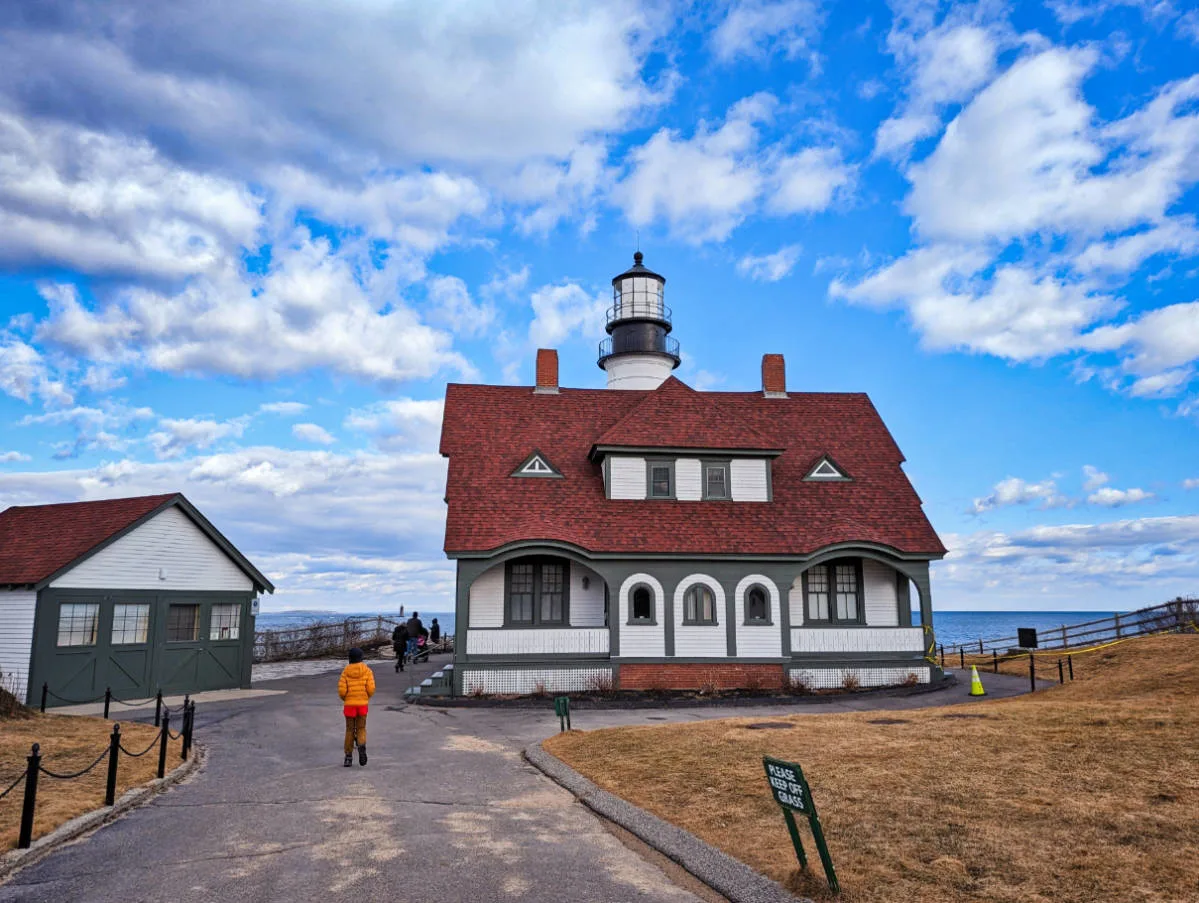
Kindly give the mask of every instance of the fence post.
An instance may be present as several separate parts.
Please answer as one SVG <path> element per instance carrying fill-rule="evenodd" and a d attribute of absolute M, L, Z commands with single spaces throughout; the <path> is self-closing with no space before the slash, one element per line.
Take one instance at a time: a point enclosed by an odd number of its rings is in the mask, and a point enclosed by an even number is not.
<path fill-rule="evenodd" d="M 40 711 L 43 715 L 46 710 L 48 691 L 48 682 L 44 682 L 42 687 Z"/>
<path fill-rule="evenodd" d="M 170 711 L 168 710 L 163 713 L 163 722 L 161 730 L 161 739 L 158 764 L 157 777 L 161 779 L 165 777 L 165 770 L 167 750 L 169 739 Z"/>
<path fill-rule="evenodd" d="M 104 719 L 108 720 L 110 716 L 111 688 L 106 688 L 104 696 L 104 706 L 103 715 Z"/>
<path fill-rule="evenodd" d="M 998 660 L 997 651 L 993 649 L 993 670 L 995 674 L 998 674 Z"/>
<path fill-rule="evenodd" d="M 980 637 L 979 642 L 979 654 L 981 655 L 985 654 L 984 646 L 983 641 Z"/>
<path fill-rule="evenodd" d="M 960 662 L 960 667 L 963 671 L 965 667 L 964 658 L 964 649 L 960 648 L 959 650 Z"/>
<path fill-rule="evenodd" d="M 1063 663 L 1060 657 L 1058 662 L 1059 678 L 1059 685 L 1064 684 L 1064 674 Z"/>
<path fill-rule="evenodd" d="M 1036 688 L 1035 681 L 1035 655 L 1030 652 L 1029 657 L 1030 666 L 1029 670 L 1030 682 L 1030 692 L 1035 692 Z"/>
<path fill-rule="evenodd" d="M 31 846 L 35 807 L 41 756 L 39 743 L 33 743 L 31 753 L 27 758 L 26 779 L 22 812 L 19 830 L 18 848 L 27 849 Z"/>
<path fill-rule="evenodd" d="M 944 644 L 940 644 L 940 665 L 942 669 L 944 669 L 945 661 Z"/>
<path fill-rule="evenodd" d="M 1062 625 L 1061 630 L 1062 638 L 1062 642 L 1063 648 L 1068 648 L 1068 634 L 1066 625 Z"/>
<path fill-rule="evenodd" d="M 117 778 L 118 758 L 120 749 L 120 724 L 114 724 L 110 739 L 109 758 L 104 806 L 114 806 Z"/>
<path fill-rule="evenodd" d="M 1115 634 L 1117 639 L 1121 639 L 1121 630 L 1120 617 L 1119 613 L 1115 613 L 1114 617 L 1115 625 Z"/>
<path fill-rule="evenodd" d="M 161 726 L 161 719 L 163 699 L 161 690 L 159 687 L 156 697 L 156 702 L 154 726 Z"/>
<path fill-rule="evenodd" d="M 1074 679 L 1073 658 L 1071 655 L 1067 660 L 1069 674 L 1069 678 L 1072 682 Z"/>

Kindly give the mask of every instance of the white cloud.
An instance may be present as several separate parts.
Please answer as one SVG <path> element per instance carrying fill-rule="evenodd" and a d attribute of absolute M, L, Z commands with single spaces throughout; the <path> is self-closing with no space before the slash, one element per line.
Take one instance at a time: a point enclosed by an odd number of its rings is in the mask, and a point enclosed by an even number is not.
<path fill-rule="evenodd" d="M 1083 486 L 1084 490 L 1089 492 L 1107 484 L 1110 480 L 1109 475 L 1099 470 L 1095 467 L 1091 465 L 1084 465 L 1083 470 L 1085 480 Z"/>
<path fill-rule="evenodd" d="M 124 450 L 130 443 L 141 423 L 153 418 L 154 412 L 148 407 L 130 407 L 120 402 L 104 401 L 98 406 L 79 405 L 53 409 L 38 415 L 26 415 L 17 424 L 23 427 L 36 426 L 42 428 L 66 427 L 73 435 L 72 440 L 55 442 L 54 457 L 60 459 L 76 457 L 86 451 Z"/>
<path fill-rule="evenodd" d="M 1199 488 L 1199 478 L 1188 478 L 1183 481 L 1183 488 L 1188 490 Z"/>
<path fill-rule="evenodd" d="M 802 55 L 810 55 L 824 21 L 824 10 L 820 4 L 809 0 L 782 0 L 776 3 L 769 0 L 740 0 L 730 7 L 725 17 L 713 32 L 711 38 L 713 50 L 718 60 L 730 62 L 742 57 L 763 58 L 773 52 L 782 52 L 789 60 Z"/>
<path fill-rule="evenodd" d="M 30 402 L 36 397 L 45 403 L 70 405 L 74 399 L 62 382 L 54 378 L 41 353 L 31 345 L 10 333 L 0 329 L 0 391 L 21 401 Z"/>
<path fill-rule="evenodd" d="M 1148 500 L 1154 498 L 1154 494 L 1138 488 L 1123 490 L 1105 486 L 1087 496 L 1088 503 L 1107 507 L 1119 507 L 1125 505 Z"/>
<path fill-rule="evenodd" d="M 834 147 L 812 147 L 780 159 L 773 173 L 772 185 L 767 195 L 766 210 L 781 215 L 805 212 L 816 212 L 828 208 L 837 194 L 851 184 L 855 175 L 855 168 L 842 162 L 840 150 Z"/>
<path fill-rule="evenodd" d="M 737 272 L 757 281 L 776 282 L 790 274 L 797 262 L 801 253 L 801 246 L 797 244 L 783 246 L 773 253 L 759 256 L 747 255 L 741 258 L 736 265 Z"/>
<path fill-rule="evenodd" d="M 576 284 L 567 282 L 559 285 L 546 285 L 533 292 L 531 299 L 534 318 L 530 325 L 528 335 L 530 344 L 535 347 L 555 348 L 576 333 L 592 330 L 603 321 L 604 313 L 610 303 L 610 297 L 603 295 L 593 296 Z"/>
<path fill-rule="evenodd" d="M 284 416 L 295 416 L 304 412 L 310 408 L 308 404 L 300 402 L 288 401 L 274 402 L 261 404 L 259 407 L 259 412 L 274 414 Z"/>
<path fill-rule="evenodd" d="M 337 440 L 328 431 L 316 424 L 310 423 L 293 424 L 291 431 L 293 436 L 301 441 L 321 445 L 333 445 Z"/>
<path fill-rule="evenodd" d="M 249 422 L 248 416 L 225 421 L 195 418 L 177 419 L 163 418 L 158 421 L 158 429 L 148 435 L 148 439 L 156 455 L 161 459 L 171 459 L 180 457 L 190 449 L 207 449 L 224 439 L 241 437 Z"/>
<path fill-rule="evenodd" d="M 380 402 L 360 409 L 353 409 L 344 419 L 344 426 L 348 429 L 367 434 L 378 448 L 389 451 L 435 451 L 438 445 L 444 408 L 444 399 L 422 400 L 402 398 Z"/>
<path fill-rule="evenodd" d="M 428 280 L 427 289 L 429 304 L 426 317 L 432 322 L 444 326 L 456 334 L 469 337 L 481 335 L 488 330 L 495 318 L 495 308 L 489 304 L 477 304 L 471 299 L 469 290 L 463 280 L 454 276 L 433 276 Z"/>
<path fill-rule="evenodd" d="M 0 452 L 0 463 L 26 462 L 31 460 L 31 456 L 15 451 L 9 451 L 7 452 Z"/>
<path fill-rule="evenodd" d="M 1039 501 L 1042 509 L 1058 507 L 1068 504 L 1068 500 L 1059 494 L 1054 480 L 1050 479 L 1035 483 L 1030 483 L 1017 477 L 1009 477 L 996 483 L 991 494 L 974 500 L 968 513 L 979 514 L 1001 507 L 1026 504 Z"/>

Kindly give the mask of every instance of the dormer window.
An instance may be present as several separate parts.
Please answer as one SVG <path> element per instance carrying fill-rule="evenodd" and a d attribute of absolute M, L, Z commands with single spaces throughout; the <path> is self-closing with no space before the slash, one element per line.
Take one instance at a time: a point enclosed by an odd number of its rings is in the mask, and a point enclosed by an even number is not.
<path fill-rule="evenodd" d="M 703 499 L 730 499 L 729 476 L 729 462 L 703 462 Z"/>
<path fill-rule="evenodd" d="M 671 461 L 650 461 L 647 469 L 648 481 L 648 497 L 652 499 L 675 499 L 675 463 Z"/>
<path fill-rule="evenodd" d="M 848 476 L 829 456 L 822 456 L 809 471 L 804 480 L 823 481 L 849 480 Z"/>
<path fill-rule="evenodd" d="M 538 477 L 561 478 L 561 474 L 553 467 L 542 453 L 535 450 L 511 475 L 517 477 Z"/>

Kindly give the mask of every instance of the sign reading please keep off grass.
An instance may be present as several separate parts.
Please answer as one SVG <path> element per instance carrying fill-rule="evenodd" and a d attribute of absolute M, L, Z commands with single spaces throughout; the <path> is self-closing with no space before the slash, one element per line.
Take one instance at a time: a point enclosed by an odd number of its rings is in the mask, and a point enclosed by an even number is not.
<path fill-rule="evenodd" d="M 775 800 L 782 808 L 786 823 L 802 870 L 807 870 L 807 859 L 793 813 L 797 812 L 807 817 L 814 841 L 826 874 L 829 887 L 835 893 L 839 893 L 839 885 L 808 784 L 799 765 L 769 757 L 762 757 L 769 786 Z"/>

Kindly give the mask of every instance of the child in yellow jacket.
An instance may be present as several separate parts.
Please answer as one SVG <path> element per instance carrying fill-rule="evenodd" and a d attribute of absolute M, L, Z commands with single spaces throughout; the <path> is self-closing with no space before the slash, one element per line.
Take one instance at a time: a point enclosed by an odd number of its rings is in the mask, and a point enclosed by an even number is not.
<path fill-rule="evenodd" d="M 349 652 L 349 663 L 341 673 L 338 686 L 339 696 L 343 703 L 343 711 L 346 721 L 346 728 L 344 744 L 344 767 L 351 767 L 353 746 L 357 742 L 359 753 L 359 764 L 364 767 L 367 763 L 366 740 L 366 722 L 369 701 L 376 689 L 375 678 L 370 668 L 363 663 L 363 650 L 353 647 Z"/>

